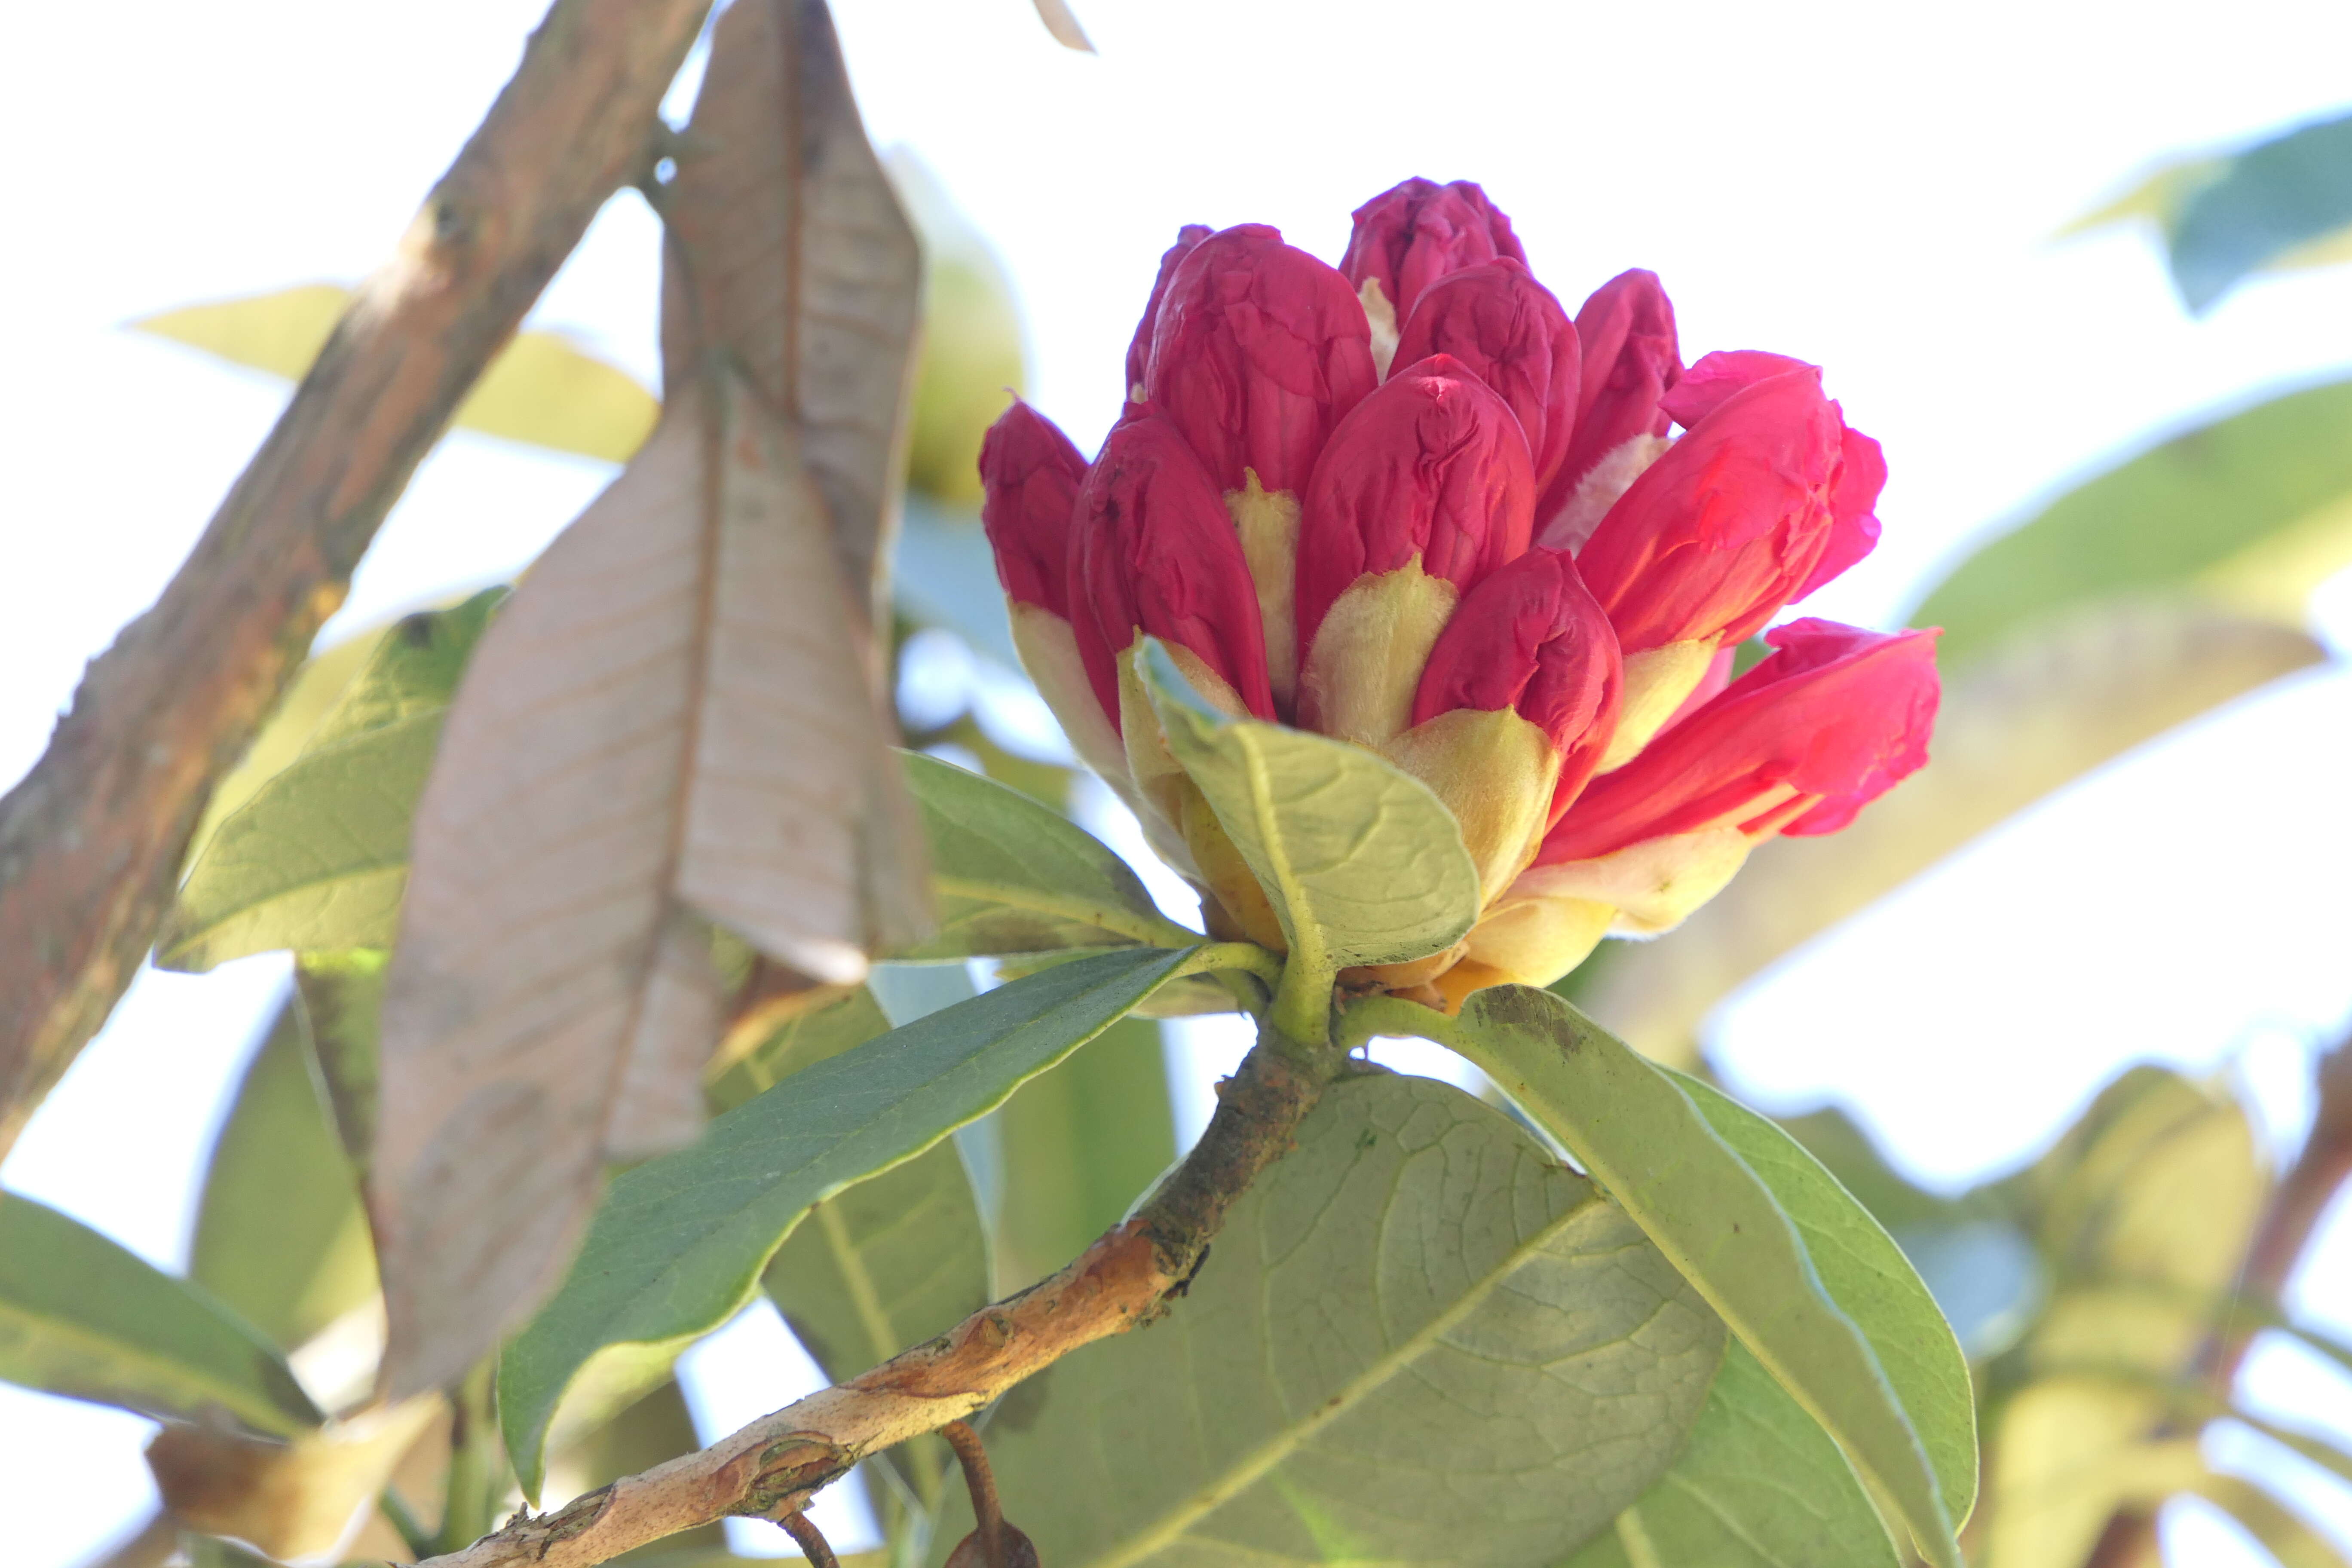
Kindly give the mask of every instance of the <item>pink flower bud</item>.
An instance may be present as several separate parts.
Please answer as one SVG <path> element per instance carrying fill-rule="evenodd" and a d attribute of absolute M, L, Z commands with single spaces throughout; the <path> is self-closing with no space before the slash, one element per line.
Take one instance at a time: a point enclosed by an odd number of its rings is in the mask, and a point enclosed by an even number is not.
<path fill-rule="evenodd" d="M 1503 397 L 1520 423 L 1530 448 L 1538 489 L 1549 482 L 1565 458 L 1580 386 L 1580 357 L 1576 331 L 1555 298 L 1517 261 L 1503 258 L 1452 273 L 1423 290 L 1401 334 L 1395 363 L 1408 366 L 1436 353 L 1451 355 Z"/>
<path fill-rule="evenodd" d="M 1811 578 L 1832 532 L 1831 496 L 1839 464 L 1843 424 L 1809 366 L 1759 379 L 1716 404 L 1617 500 L 1578 555 L 1579 570 L 1612 620 L 1628 656 L 1665 645 L 1714 639 L 1734 644 L 1757 631 Z"/>
<path fill-rule="evenodd" d="M 1007 595 L 1017 603 L 1039 606 L 1065 618 L 1068 617 L 1067 562 L 1075 501 L 1087 467 L 1076 447 L 1053 423 L 1018 398 L 984 437 L 979 461 L 984 494 L 982 519 L 995 556 L 999 579 Z"/>
<path fill-rule="evenodd" d="M 1116 426 L 1077 494 L 1068 571 L 1068 603 L 1080 657 L 1095 694 L 1116 726 L 1119 713 L 1117 658 L 1145 633 L 1187 649 L 1234 689 L 1253 714 L 1267 720 L 1275 716 L 1255 592 L 1235 529 L 1215 485 L 1175 427 L 1165 418 L 1150 414 Z"/>
<path fill-rule="evenodd" d="M 1607 744 L 1621 697 L 1620 658 L 1609 621 L 1580 580 L 1569 553 L 1538 547 L 1500 566 L 1468 593 L 1433 649 L 1414 699 L 1412 718 L 1416 726 L 1451 710 L 1512 710 L 1544 731 L 1563 759 L 1555 812 L 1583 789 Z"/>
<path fill-rule="evenodd" d="M 1274 227 L 1252 225 L 1225 229 L 1201 241 L 1180 259 L 1159 302 L 1144 384 L 1147 402 L 1191 444 L 1220 492 L 1244 490 L 1249 471 L 1267 492 L 1301 489 L 1334 427 L 1375 385 L 1368 324 L 1345 279 L 1326 264 L 1284 243 Z"/>
<path fill-rule="evenodd" d="M 1819 834 L 1843 827 L 1868 803 L 1922 765 L 1939 694 L 1932 630 L 1883 634 L 1810 618 L 1775 628 L 1765 638 L 1776 650 L 1706 706 L 1663 733 L 1628 764 L 1595 781 L 1549 833 L 1537 860 L 1544 866 L 1594 860 L 1644 842 L 1728 826 L 1751 842 L 1776 833 Z"/>
<path fill-rule="evenodd" d="M 1162 255 L 1146 308 L 1130 342 L 1126 361 L 1125 396 L 1130 404 L 1142 402 L 1151 344 L 1162 303 L 1178 266 L 1187 255 L 1213 232 L 1205 225 L 1184 225 L 1175 243 Z"/>
<path fill-rule="evenodd" d="M 1505 257 L 1524 265 L 1527 258 L 1506 216 L 1493 206 L 1480 186 L 1465 180 L 1443 184 L 1419 177 L 1409 179 L 1355 210 L 1353 232 L 1339 268 L 1359 291 L 1367 281 L 1376 282 L 1397 323 L 1407 321 L 1423 290 L 1448 273 Z"/>
<path fill-rule="evenodd" d="M 1594 292 L 1580 308 L 1574 323 L 1581 349 L 1580 387 L 1571 436 L 1564 457 L 1543 498 L 1541 514 L 1548 524 L 1568 505 L 1580 483 L 1634 437 L 1664 437 L 1669 426 L 1658 402 L 1682 374 L 1673 308 L 1655 273 L 1636 268 L 1620 275 Z"/>
<path fill-rule="evenodd" d="M 1341 422 L 1307 488 L 1303 504 L 1297 587 L 1298 647 L 1309 648 L 1330 605 L 1361 576 L 1394 572 L 1418 557 L 1422 571 L 1465 592 L 1529 546 L 1535 491 L 1532 464 L 1519 422 L 1499 395 L 1456 361 L 1440 353 L 1393 375 Z"/>

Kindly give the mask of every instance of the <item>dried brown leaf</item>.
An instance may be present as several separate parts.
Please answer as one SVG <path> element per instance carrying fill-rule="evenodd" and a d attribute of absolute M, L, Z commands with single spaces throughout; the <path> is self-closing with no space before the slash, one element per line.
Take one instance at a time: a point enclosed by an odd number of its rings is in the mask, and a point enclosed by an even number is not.
<path fill-rule="evenodd" d="M 718 1038 L 720 1002 L 706 918 L 723 920 L 771 953 L 830 981 L 859 979 L 867 950 L 907 935 L 890 922 L 908 905 L 918 835 L 894 827 L 884 808 L 899 784 L 822 502 L 797 459 L 793 433 L 731 374 L 674 384 L 671 409 L 638 459 L 551 546 L 480 645 L 450 713 L 433 774 L 418 805 L 404 924 L 383 1008 L 382 1120 L 373 1179 L 391 1323 L 386 1383 L 399 1394 L 449 1383 L 536 1305 L 565 1263 L 608 1161 L 641 1157 L 689 1137 L 698 1119 L 699 1068 Z"/>
<path fill-rule="evenodd" d="M 845 573 L 853 584 L 872 584 L 876 624 L 881 624 L 880 564 L 898 524 L 923 268 L 919 244 L 863 130 L 823 0 L 737 0 L 715 24 L 706 79 L 677 155 L 677 172 L 663 206 L 669 235 L 664 324 L 666 372 L 674 384 L 703 353 L 731 353 L 774 411 L 799 428 L 804 459 L 832 514 Z"/>
<path fill-rule="evenodd" d="M 1054 38 L 1066 47 L 1081 52 L 1095 53 L 1094 47 L 1066 0 L 1035 0 L 1035 6 L 1041 20 Z"/>

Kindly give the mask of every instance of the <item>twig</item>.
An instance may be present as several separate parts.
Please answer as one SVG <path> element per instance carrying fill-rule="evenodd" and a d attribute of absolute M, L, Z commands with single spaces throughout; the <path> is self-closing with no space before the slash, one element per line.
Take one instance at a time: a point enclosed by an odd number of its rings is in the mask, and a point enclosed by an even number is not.
<path fill-rule="evenodd" d="M 1099 1238 L 1074 1262 L 1032 1289 L 980 1311 L 939 1339 L 908 1351 L 857 1378 L 812 1394 L 705 1448 L 593 1491 L 546 1515 L 523 1517 L 462 1551 L 430 1559 L 418 1568 L 589 1568 L 649 1542 L 735 1514 L 782 1519 L 866 1456 L 967 1416 L 1072 1350 L 1154 1321 L 1190 1284 L 1231 1204 L 1291 1144 L 1294 1132 L 1345 1059 L 1338 1050 L 1304 1051 L 1267 1030 L 1222 1092 L 1219 1106 L 1199 1144 L 1137 1215 Z"/>
<path fill-rule="evenodd" d="M 986 1568 L 1006 1568 L 1003 1512 L 985 1448 L 977 1432 L 966 1422 L 960 1420 L 948 1423 L 940 1431 L 955 1453 L 963 1471 L 982 1542 Z"/>
<path fill-rule="evenodd" d="M 159 601 L 93 662 L 41 761 L 0 803 L 0 1154 L 109 1012 L 146 953 L 171 898 L 190 837 L 220 773 L 235 763 L 277 700 L 388 510 L 466 394 L 613 192 L 639 174 L 660 100 L 697 35 L 710 0 L 557 0 L 486 120 L 425 202 L 394 258 L 363 286 L 278 423 Z"/>
<path fill-rule="evenodd" d="M 838 1561 L 829 1543 L 817 1526 L 802 1512 L 796 1510 L 784 1516 L 777 1521 L 793 1539 L 813 1568 L 839 1568 Z"/>

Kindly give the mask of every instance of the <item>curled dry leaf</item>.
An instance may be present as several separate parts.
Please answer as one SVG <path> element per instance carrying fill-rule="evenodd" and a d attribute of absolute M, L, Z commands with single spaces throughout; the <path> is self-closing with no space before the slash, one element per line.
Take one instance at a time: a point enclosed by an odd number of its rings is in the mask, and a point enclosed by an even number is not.
<path fill-rule="evenodd" d="M 194 1531 L 247 1541 L 278 1560 L 333 1560 L 357 1530 L 363 1510 L 381 1492 L 402 1458 L 444 1409 L 441 1395 L 430 1394 L 341 1419 L 283 1443 L 246 1437 L 207 1428 L 167 1424 L 151 1442 L 146 1456 L 163 1502 L 183 1523 Z"/>
<path fill-rule="evenodd" d="M 916 942 L 929 927 L 919 826 L 891 754 L 874 612 L 898 481 L 921 265 L 914 239 L 859 124 L 826 12 L 819 0 L 740 0 L 717 24 L 708 75 L 664 206 L 671 228 L 663 328 L 670 405 L 637 459 L 537 563 L 468 668 L 417 813 L 401 942 L 386 990 L 374 1194 L 391 1322 L 384 1384 L 394 1395 L 450 1383 L 529 1312 L 558 1279 L 609 1161 L 643 1158 L 689 1139 L 699 1121 L 699 1071 L 719 1036 L 722 1005 L 710 921 L 819 982 L 857 982 L 871 952 Z"/>
<path fill-rule="evenodd" d="M 715 23 L 705 81 L 677 152 L 677 173 L 662 208 L 669 234 L 662 338 L 668 384 L 688 379 L 695 361 L 716 352 L 733 357 L 773 411 L 798 426 L 804 459 L 831 516 L 845 574 L 852 584 L 873 584 L 874 624 L 887 624 L 881 570 L 898 524 L 908 437 L 903 415 L 913 384 L 922 275 L 921 248 L 859 121 L 827 10 L 821 0 L 738 0 Z"/>
<path fill-rule="evenodd" d="M 1039 1568 L 1040 1560 L 1036 1548 L 1028 1536 L 1009 1522 L 1002 1525 L 1003 1535 L 1003 1568 Z M 946 1558 L 944 1568 L 991 1568 L 982 1531 L 974 1530 L 962 1538 Z"/>

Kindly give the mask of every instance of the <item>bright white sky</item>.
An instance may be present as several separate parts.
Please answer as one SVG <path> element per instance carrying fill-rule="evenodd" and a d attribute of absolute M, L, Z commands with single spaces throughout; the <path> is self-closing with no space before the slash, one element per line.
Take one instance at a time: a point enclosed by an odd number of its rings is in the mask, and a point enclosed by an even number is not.
<path fill-rule="evenodd" d="M 2120 234 L 2058 248 L 2044 237 L 2148 161 L 2342 107 L 2352 11 L 2308 0 L 2186 7 L 2002 0 L 1960 9 L 1812 1 L 1659 5 L 1077 0 L 1101 58 L 1058 50 L 1019 0 L 840 0 L 851 68 L 877 141 L 910 143 L 1003 250 L 1033 326 L 1035 399 L 1089 447 L 1117 410 L 1119 356 L 1158 254 L 1181 222 L 1265 221 L 1336 258 L 1352 205 L 1406 174 L 1478 178 L 1514 217 L 1539 274 L 1570 301 L 1627 265 L 1655 268 L 1675 297 L 1686 350 L 1764 346 L 1822 362 L 1853 421 L 1885 440 L 1893 468 L 1881 552 L 1816 605 L 1858 621 L 1892 617 L 1937 561 L 2083 469 L 2212 405 L 2352 365 L 2352 272 L 2261 283 L 2192 324 L 2145 242 Z M 275 416 L 284 390 L 119 331 L 125 319 L 179 304 L 373 268 L 509 71 L 540 0 L 411 0 L 401 5 L 237 0 L 192 6 L 130 0 L 109 7 L 20 6 L 0 62 L 0 141 L 10 146 L 13 206 L 0 271 L 0 781 L 30 764 L 85 661 L 157 593 Z M 2340 783 L 2352 769 L 2352 677 L 2323 673 L 2287 683 L 2088 781 L 1751 986 L 1717 1021 L 1717 1059 L 1768 1104 L 1844 1099 L 1924 1177 L 1949 1186 L 2029 1155 L 2127 1059 L 2242 1065 L 2284 1139 L 2296 1136 L 2304 1054 L 2352 1007 L 2352 842 Z M 258 959 L 201 980 L 151 976 L 51 1100 L 0 1175 L 170 1267 L 184 1258 L 192 1177 L 283 966 Z M 347 616 L 362 620 L 521 563 L 604 481 L 605 469 L 458 436 L 426 463 L 362 571 Z M 145 1506 L 142 1421 L 0 1389 L 0 1542 L 24 1568 L 68 1563 Z M 655 233 L 640 204 L 619 197 L 538 312 L 651 376 Z M 792 1374 L 758 1323 L 705 1359 L 703 1417 L 717 1425 L 778 1404 Z M 2352 1396 L 2331 1376 L 2273 1359 L 2258 1381 L 2278 1404 L 2352 1430 Z M 2352 1326 L 2352 1235 L 2339 1230 L 2301 1289 L 2306 1309 Z M 2175 1562 L 2216 1567 L 2255 1560 L 2210 1519 L 2174 1519 Z M 2339 581 L 2322 607 L 2339 646 L 2352 640 L 2352 595 Z"/>

